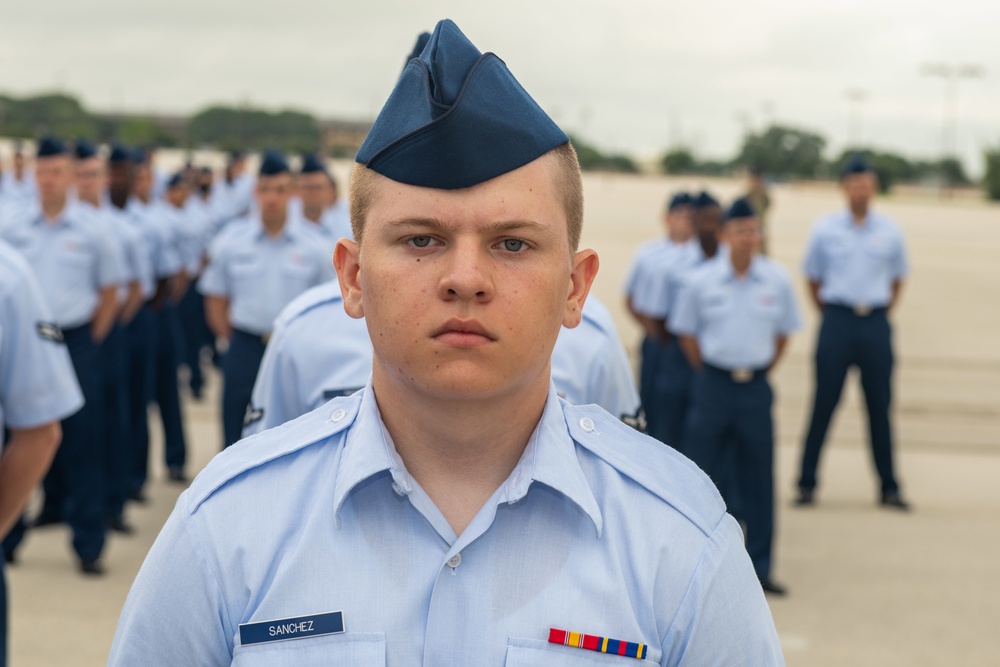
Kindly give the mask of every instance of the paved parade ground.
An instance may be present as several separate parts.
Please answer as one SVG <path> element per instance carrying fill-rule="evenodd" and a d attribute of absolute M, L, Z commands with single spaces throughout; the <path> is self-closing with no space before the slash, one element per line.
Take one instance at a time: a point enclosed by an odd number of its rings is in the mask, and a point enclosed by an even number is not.
<path fill-rule="evenodd" d="M 841 204 L 833 184 L 775 185 L 769 226 L 771 254 L 794 274 L 806 327 L 795 337 L 776 375 L 778 534 L 774 579 L 788 586 L 789 597 L 770 600 L 788 664 L 809 667 L 909 667 L 948 665 L 982 667 L 1000 666 L 1000 456 L 1000 208 L 964 195 L 945 200 L 930 193 L 906 193 L 876 203 L 901 224 L 908 243 L 912 272 L 899 311 L 893 314 L 897 364 L 894 387 L 898 474 L 914 512 L 905 514 L 877 507 L 877 483 L 868 450 L 866 420 L 853 376 L 824 453 L 817 507 L 799 510 L 790 506 L 801 441 L 812 399 L 811 356 L 818 318 L 804 295 L 800 266 L 812 220 Z M 64 527 L 34 530 L 18 554 L 19 563 L 9 568 L 11 664 L 15 667 L 92 666 L 105 664 L 120 609 L 140 563 L 183 487 L 165 481 L 158 426 L 154 417 L 154 479 L 149 488 L 150 503 L 127 512 L 138 534 L 112 537 L 104 559 L 108 574 L 95 580 L 78 575 Z M 587 210 L 583 243 L 598 250 L 602 261 L 594 292 L 613 310 L 626 347 L 634 354 L 640 332 L 625 316 L 619 292 L 630 257 L 638 243 L 660 234 L 659 215 L 667 195 L 677 188 L 708 188 L 725 201 L 738 192 L 739 182 L 591 174 L 585 177 Z M 204 466 L 221 444 L 218 418 L 218 375 L 213 374 L 203 403 L 184 402 L 191 474 Z"/>

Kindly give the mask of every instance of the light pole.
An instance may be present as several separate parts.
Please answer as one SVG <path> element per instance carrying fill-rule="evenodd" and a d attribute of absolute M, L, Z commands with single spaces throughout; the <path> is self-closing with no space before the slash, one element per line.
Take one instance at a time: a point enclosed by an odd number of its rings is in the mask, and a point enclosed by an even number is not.
<path fill-rule="evenodd" d="M 868 94 L 866 90 L 856 87 L 845 90 L 845 97 L 849 103 L 848 124 L 848 149 L 852 149 L 857 150 L 862 148 L 862 105 L 868 98 Z"/>
<path fill-rule="evenodd" d="M 946 63 L 925 63 L 921 68 L 921 73 L 926 76 L 940 77 L 945 80 L 944 95 L 943 118 L 941 146 L 942 154 L 942 160 L 952 157 L 956 157 L 957 149 L 957 105 L 958 81 L 962 78 L 979 78 L 985 74 L 985 68 L 977 64 L 970 64 L 954 65 Z"/>

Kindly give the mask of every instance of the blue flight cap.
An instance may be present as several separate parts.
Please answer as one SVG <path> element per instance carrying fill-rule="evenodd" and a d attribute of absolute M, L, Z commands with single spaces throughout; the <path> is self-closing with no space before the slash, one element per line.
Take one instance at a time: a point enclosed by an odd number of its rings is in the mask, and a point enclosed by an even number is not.
<path fill-rule="evenodd" d="M 741 219 L 752 218 L 756 216 L 756 212 L 750 202 L 745 198 L 738 198 L 730 206 L 724 218 L 724 222 Z"/>
<path fill-rule="evenodd" d="M 843 164 L 841 171 L 841 178 L 847 177 L 848 175 L 864 173 L 874 171 L 867 158 L 862 153 L 855 153 Z"/>
<path fill-rule="evenodd" d="M 719 202 L 710 194 L 706 191 L 702 191 L 693 200 L 693 206 L 697 209 L 705 208 L 713 206 L 720 206 Z"/>
<path fill-rule="evenodd" d="M 291 171 L 285 158 L 279 151 L 273 149 L 269 149 L 262 155 L 259 171 L 259 175 L 266 176 L 272 176 Z"/>
<path fill-rule="evenodd" d="M 166 183 L 166 188 L 172 188 L 180 186 L 184 183 L 184 176 L 183 171 L 179 171 L 172 174 L 169 178 Z"/>
<path fill-rule="evenodd" d="M 395 181 L 417 186 L 444 189 L 471 187 L 523 166 L 568 141 L 567 137 L 520 85 L 500 58 L 491 53 L 482 54 L 449 19 L 439 22 L 419 57 L 410 60 L 356 156 L 356 162 Z"/>
<path fill-rule="evenodd" d="M 326 173 L 326 166 L 320 157 L 314 153 L 303 156 L 300 172 L 301 174 L 314 173 Z"/>
<path fill-rule="evenodd" d="M 140 148 L 133 148 L 130 152 L 132 161 L 134 165 L 145 165 L 149 163 L 149 157 L 147 153 Z"/>
<path fill-rule="evenodd" d="M 129 162 L 132 158 L 132 154 L 127 148 L 119 144 L 114 144 L 111 149 L 108 160 L 112 163 Z"/>
<path fill-rule="evenodd" d="M 68 152 L 65 143 L 61 140 L 53 136 L 47 135 L 42 138 L 39 142 L 36 154 L 36 158 L 41 158 L 67 154 Z"/>
<path fill-rule="evenodd" d="M 75 142 L 74 149 L 74 154 L 77 160 L 85 160 L 97 156 L 97 149 L 93 144 L 85 139 L 79 139 Z"/>
<path fill-rule="evenodd" d="M 672 212 L 681 207 L 685 206 L 689 206 L 693 204 L 693 198 L 686 192 L 680 192 L 673 195 L 668 204 L 668 212 Z"/>
<path fill-rule="evenodd" d="M 424 31 L 419 35 L 413 48 L 407 59 L 407 65 L 411 59 L 419 58 L 426 45 L 429 41 L 432 33 Z"/>

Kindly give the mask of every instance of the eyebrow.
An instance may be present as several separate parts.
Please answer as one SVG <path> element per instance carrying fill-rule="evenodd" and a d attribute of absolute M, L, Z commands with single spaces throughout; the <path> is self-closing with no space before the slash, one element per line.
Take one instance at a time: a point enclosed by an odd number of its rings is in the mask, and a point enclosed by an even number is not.
<path fill-rule="evenodd" d="M 550 233 L 550 228 L 536 221 L 514 219 L 516 220 L 505 220 L 488 223 L 481 230 L 487 233 L 510 233 L 523 230 L 529 230 L 545 234 Z M 443 232 L 450 231 L 451 226 L 436 218 L 404 218 L 388 222 L 392 227 L 416 227 Z"/>

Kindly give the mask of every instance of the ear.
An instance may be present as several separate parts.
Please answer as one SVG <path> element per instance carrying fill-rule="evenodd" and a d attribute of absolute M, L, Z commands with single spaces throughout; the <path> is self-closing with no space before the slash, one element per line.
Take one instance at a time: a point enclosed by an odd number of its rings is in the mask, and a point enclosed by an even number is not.
<path fill-rule="evenodd" d="M 333 256 L 333 261 L 343 297 L 345 312 L 353 318 L 359 319 L 364 317 L 362 293 L 360 282 L 360 270 L 359 245 L 352 240 L 341 238 L 336 245 Z"/>
<path fill-rule="evenodd" d="M 569 328 L 574 328 L 580 323 L 584 304 L 599 268 L 599 259 L 597 254 L 593 249 L 588 249 L 577 252 L 573 259 L 573 267 L 570 278 L 571 282 L 570 289 L 566 303 L 563 321 L 563 325 Z"/>

